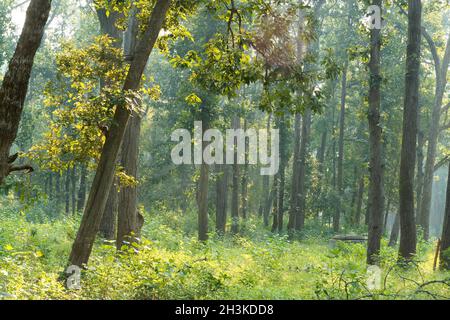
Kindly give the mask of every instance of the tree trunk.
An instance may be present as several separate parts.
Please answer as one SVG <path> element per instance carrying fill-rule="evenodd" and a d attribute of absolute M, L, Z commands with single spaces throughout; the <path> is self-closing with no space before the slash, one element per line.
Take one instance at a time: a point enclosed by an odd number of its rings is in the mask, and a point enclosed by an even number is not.
<path fill-rule="evenodd" d="M 292 181 L 291 184 L 291 191 L 290 206 L 288 226 L 288 232 L 290 233 L 295 230 L 296 222 L 296 218 L 298 214 L 298 188 L 299 178 L 300 156 L 300 144 L 301 138 L 300 134 L 301 130 L 301 115 L 296 113 L 295 117 L 294 142 L 294 152 Z"/>
<path fill-rule="evenodd" d="M 414 174 L 416 161 L 417 125 L 418 108 L 419 100 L 419 80 L 421 45 L 421 23 L 422 7 L 421 0 L 408 0 L 409 7 L 408 18 L 408 40 L 406 70 L 405 83 L 405 96 L 403 122 L 403 137 L 402 142 L 399 184 L 400 206 L 400 226 L 401 230 L 399 254 L 400 258 L 407 261 L 413 258 L 416 252 L 416 229 L 414 205 Z"/>
<path fill-rule="evenodd" d="M 239 229 L 239 174 L 240 176 L 239 169 L 239 165 L 237 164 L 238 160 L 237 147 L 238 142 L 236 136 L 234 139 L 234 153 L 233 176 L 232 198 L 231 203 L 231 209 L 232 225 L 231 230 L 233 234 L 238 233 Z M 233 126 L 232 124 L 233 129 L 240 129 L 240 118 L 236 115 L 233 120 Z"/>
<path fill-rule="evenodd" d="M 271 199 L 271 195 L 272 193 L 270 189 L 269 191 L 270 185 L 270 176 L 266 175 L 263 179 L 263 198 L 261 201 L 263 208 L 263 216 L 264 226 L 267 227 L 269 226 L 269 220 L 271 204 L 272 200 Z M 267 132 L 270 132 L 271 126 L 272 116 L 273 115 L 269 114 L 267 122 Z"/>
<path fill-rule="evenodd" d="M 389 247 L 394 247 L 397 243 L 400 230 L 400 215 L 398 214 L 396 214 L 393 225 L 391 231 L 389 243 Z"/>
<path fill-rule="evenodd" d="M 217 165 L 217 169 L 218 175 L 216 183 L 216 229 L 217 233 L 224 235 L 226 231 L 227 204 L 228 194 L 228 167 L 225 163 L 224 165 Z"/>
<path fill-rule="evenodd" d="M 369 86 L 369 110 L 368 114 L 369 128 L 369 134 L 370 160 L 369 167 L 370 175 L 369 196 L 368 203 L 370 207 L 369 218 L 367 260 L 368 265 L 378 264 L 378 258 L 380 251 L 383 228 L 384 197 L 383 182 L 382 138 L 381 116 L 380 115 L 381 101 L 380 88 L 381 82 L 380 67 L 381 33 L 381 29 L 371 29 L 371 56 L 369 64 L 370 73 Z M 382 0 L 373 0 L 372 4 L 381 8 Z"/>
<path fill-rule="evenodd" d="M 76 166 L 74 165 L 71 169 L 71 193 L 72 215 L 75 216 L 76 212 L 76 207 L 77 203 L 76 196 Z"/>
<path fill-rule="evenodd" d="M 81 266 L 87 264 L 103 214 L 106 204 L 109 191 L 113 182 L 115 171 L 115 165 L 128 120 L 130 116 L 130 112 L 125 105 L 118 105 L 113 120 L 113 124 L 108 133 L 101 155 L 97 170 L 96 172 L 80 227 L 73 245 L 69 260 L 72 265 Z M 135 91 L 139 89 L 142 76 L 150 54 L 158 37 L 170 5 L 171 0 L 158 0 L 156 3 L 148 22 L 147 27 L 138 44 L 136 49 L 136 53 L 127 75 L 123 88 L 124 95 L 129 91 Z"/>
<path fill-rule="evenodd" d="M 342 207 L 343 195 L 343 173 L 344 151 L 344 143 L 345 121 L 346 96 L 347 94 L 347 74 L 348 70 L 349 62 L 348 58 L 346 57 L 342 78 L 341 89 L 341 98 L 340 121 L 339 139 L 338 146 L 337 176 L 337 191 L 339 196 L 333 221 L 333 229 L 335 232 L 339 232 Z"/>
<path fill-rule="evenodd" d="M 305 223 L 306 211 L 306 169 L 310 137 L 311 117 L 312 117 L 310 109 L 307 109 L 304 117 L 303 118 L 301 143 L 299 156 L 300 160 L 298 183 L 298 210 L 296 219 L 296 223 L 295 227 L 297 231 L 301 231 L 304 227 Z"/>
<path fill-rule="evenodd" d="M 288 150 L 288 136 L 286 120 L 285 116 L 282 116 L 279 120 L 280 140 L 280 147 L 279 151 L 280 155 L 279 181 L 278 204 L 277 212 L 278 220 L 277 226 L 278 228 L 278 232 L 281 233 L 283 229 L 284 225 L 284 210 L 285 212 L 284 203 L 285 189 L 286 167 L 289 159 Z"/>
<path fill-rule="evenodd" d="M 450 269 L 450 249 L 449 251 L 450 245 L 450 164 L 449 166 L 449 170 L 447 186 L 446 199 L 446 205 L 444 217 L 443 231 L 442 233 L 440 251 L 440 264 L 441 268 L 448 270 Z"/>
<path fill-rule="evenodd" d="M 209 173 L 209 165 L 203 161 L 200 168 L 200 176 L 198 188 L 198 237 L 199 241 L 204 241 L 208 240 L 208 195 Z M 203 123 L 202 132 L 202 138 L 209 125 L 202 111 L 202 125 Z M 202 152 L 207 147 L 208 143 L 206 142 L 202 142 Z"/>
<path fill-rule="evenodd" d="M 13 162 L 18 157 L 10 156 L 10 150 L 12 145 L 16 138 L 21 117 L 27 92 L 35 55 L 40 45 L 48 18 L 51 6 L 51 0 L 31 0 L 27 10 L 25 23 L 16 47 L 14 55 L 10 61 L 0 89 L 0 185 L 2 185 L 4 180 L 12 171 L 27 170 L 31 171 L 33 169 L 28 166 L 14 167 Z"/>
<path fill-rule="evenodd" d="M 434 178 L 434 168 L 436 160 L 436 152 L 440 127 L 441 109 L 447 82 L 447 75 L 450 59 L 450 36 L 448 37 L 447 42 L 446 49 L 441 69 L 440 65 L 440 61 L 435 47 L 430 37 L 426 36 L 430 44 L 435 62 L 436 74 L 436 90 L 434 106 L 432 113 L 432 117 L 430 126 L 430 130 L 428 140 L 427 159 L 425 165 L 423 195 L 419 217 L 420 221 L 419 222 L 423 230 L 425 240 L 428 240 L 429 236 L 430 212 L 431 206 L 432 190 Z"/>
<path fill-rule="evenodd" d="M 65 173 L 65 189 L 64 193 L 65 197 L 65 211 L 66 215 L 69 215 L 70 211 L 70 169 L 67 169 Z"/>
<path fill-rule="evenodd" d="M 86 165 L 81 165 L 80 172 L 80 179 L 78 195 L 77 200 L 78 198 L 77 205 L 77 211 L 80 212 L 84 209 L 84 207 L 86 199 L 86 191 L 87 169 Z"/>
<path fill-rule="evenodd" d="M 100 235 L 104 238 L 108 240 L 112 240 L 116 239 L 117 232 L 117 226 L 118 204 L 118 197 L 119 193 L 117 191 L 117 187 L 114 182 L 111 188 L 112 189 L 108 194 L 108 198 L 104 212 L 101 222 L 99 230 Z"/>
<path fill-rule="evenodd" d="M 356 226 L 359 226 L 361 221 L 362 205 L 363 204 L 364 190 L 365 185 L 364 180 L 364 175 L 361 175 L 359 182 L 358 193 L 356 205 L 355 219 L 354 221 Z"/>
<path fill-rule="evenodd" d="M 248 213 L 248 194 L 249 172 L 249 141 L 250 140 L 246 139 L 245 144 L 245 163 L 243 167 L 242 182 L 242 192 L 241 196 L 242 202 L 242 215 L 243 219 L 247 219 Z M 244 131 L 246 132 L 248 128 L 248 123 L 247 119 L 244 119 Z"/>

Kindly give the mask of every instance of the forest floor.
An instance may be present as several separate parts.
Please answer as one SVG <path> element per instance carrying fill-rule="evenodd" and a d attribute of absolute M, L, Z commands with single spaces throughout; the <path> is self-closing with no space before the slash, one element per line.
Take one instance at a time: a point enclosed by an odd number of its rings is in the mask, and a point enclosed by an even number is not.
<path fill-rule="evenodd" d="M 16 204 L 0 203 L 0 280 L 0 299 L 243 299 L 450 299 L 450 273 L 433 272 L 434 243 L 420 242 L 417 262 L 407 269 L 396 266 L 396 248 L 389 248 L 383 240 L 380 282 L 374 288 L 369 285 L 365 261 L 365 247 L 360 244 L 342 244 L 332 249 L 328 244 L 329 234 L 321 234 L 319 226 L 310 225 L 300 241 L 289 241 L 286 236 L 274 235 L 251 219 L 242 226 L 240 236 L 212 237 L 207 243 L 200 243 L 196 240 L 195 227 L 195 213 L 183 217 L 180 213 L 168 212 L 147 215 L 141 243 L 131 245 L 118 255 L 112 242 L 98 240 L 87 271 L 82 272 L 81 290 L 67 290 L 62 280 L 70 249 L 79 222 L 77 218 L 58 218 L 51 221 L 38 221 L 39 214 L 30 209 L 25 209 Z"/>

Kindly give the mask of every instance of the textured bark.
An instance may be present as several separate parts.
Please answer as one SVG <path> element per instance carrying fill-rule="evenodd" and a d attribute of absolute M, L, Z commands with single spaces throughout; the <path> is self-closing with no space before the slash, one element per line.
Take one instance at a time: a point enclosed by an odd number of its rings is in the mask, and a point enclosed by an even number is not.
<path fill-rule="evenodd" d="M 370 173 L 369 196 L 368 203 L 370 207 L 369 215 L 368 234 L 367 263 L 370 265 L 377 264 L 380 251 L 383 228 L 384 197 L 383 182 L 382 138 L 381 115 L 380 116 L 381 100 L 380 88 L 381 82 L 380 66 L 381 32 L 379 29 L 371 29 L 371 56 L 369 64 L 370 74 L 369 87 L 369 109 L 368 113 L 369 131 L 369 151 L 370 155 L 369 168 Z M 381 8 L 382 0 L 375 0 L 371 3 Z"/>
<path fill-rule="evenodd" d="M 111 187 L 112 190 L 108 193 L 108 198 L 104 212 L 101 222 L 99 230 L 100 235 L 105 239 L 112 240 L 116 239 L 117 232 L 117 226 L 118 204 L 118 196 L 117 187 L 114 183 Z"/>
<path fill-rule="evenodd" d="M 416 252 L 416 242 L 417 244 L 414 202 L 414 174 L 416 162 L 417 124 L 419 97 L 419 78 L 421 46 L 421 25 L 422 5 L 420 0 L 409 0 L 408 25 L 408 40 L 405 85 L 405 94 L 403 124 L 403 133 L 401 155 L 399 190 L 400 202 L 400 226 L 401 232 L 400 241 L 399 256 L 406 261 L 412 259 Z"/>
<path fill-rule="evenodd" d="M 116 232 L 118 211 L 118 198 L 119 196 L 117 187 L 112 186 L 110 189 L 106 206 L 100 226 L 100 232 L 103 237 L 109 240 L 116 239 Z M 107 14 L 105 9 L 101 8 L 97 8 L 97 15 L 100 25 L 101 32 L 103 35 L 107 35 L 114 40 L 113 45 L 117 48 L 121 48 L 123 41 L 123 35 L 116 25 L 121 16 L 118 12 L 112 11 Z M 108 79 L 100 79 L 100 84 L 102 88 L 109 86 Z M 121 242 L 117 242 L 117 247 L 121 248 Z M 124 142 L 125 145 L 127 142 Z"/>
<path fill-rule="evenodd" d="M 424 237 L 427 241 L 429 237 L 430 212 L 431 206 L 432 190 L 434 178 L 434 170 L 436 159 L 436 152 L 440 127 L 441 109 L 447 83 L 447 76 L 450 59 L 450 35 L 448 38 L 444 58 L 442 62 L 442 66 L 435 46 L 430 36 L 426 33 L 424 33 L 425 37 L 430 45 L 430 46 L 434 59 L 436 78 L 436 88 L 435 99 L 430 126 L 430 130 L 428 138 L 428 142 L 427 157 L 425 165 L 424 180 L 420 212 L 418 214 L 420 226 L 422 227 L 424 233 Z"/>
<path fill-rule="evenodd" d="M 442 233 L 440 251 L 440 265 L 442 269 L 450 270 L 450 249 L 449 251 L 450 245 L 450 164 L 449 166 L 449 170 L 447 186 L 446 199 L 446 205 L 444 217 L 443 231 Z"/>
<path fill-rule="evenodd" d="M 138 221 L 137 194 L 137 186 L 135 185 L 122 187 L 119 196 L 117 234 L 117 248 L 119 249 L 123 246 L 123 241 L 131 242 L 135 242 L 137 237 L 139 237 Z M 124 138 L 124 142 L 122 145 L 121 165 L 124 169 L 126 174 L 137 180 L 138 176 L 137 169 L 138 165 L 139 143 L 141 120 L 139 115 L 134 111 L 133 114 L 128 123 Z"/>
<path fill-rule="evenodd" d="M 233 234 L 238 233 L 239 229 L 239 178 L 240 174 L 239 165 L 237 164 L 238 160 L 237 147 L 237 139 L 235 136 L 234 141 L 234 163 L 232 167 L 233 172 L 232 183 L 233 183 L 232 190 L 231 209 L 232 225 L 231 230 Z M 237 116 L 235 116 L 232 125 L 233 129 L 240 129 L 240 118 Z"/>
<path fill-rule="evenodd" d="M 16 47 L 15 52 L 9 64 L 0 89 L 0 186 L 6 177 L 13 171 L 19 171 L 13 165 L 15 158 L 10 156 L 10 150 L 12 145 L 16 138 L 29 83 L 35 55 L 40 45 L 48 18 L 51 6 L 51 0 L 31 0 L 27 10 L 25 23 Z"/>
<path fill-rule="evenodd" d="M 130 115 L 130 113 L 126 106 L 120 104 L 116 110 L 113 120 L 113 124 L 110 129 L 107 136 L 96 172 L 80 227 L 73 245 L 69 260 L 72 265 L 82 266 L 87 264 L 99 227 L 106 204 L 109 191 L 113 182 L 116 162 L 121 144 Z M 136 48 L 136 53 L 127 75 L 123 88 L 123 92 L 139 90 L 142 76 L 149 57 L 155 44 L 161 29 L 170 5 L 170 0 L 158 0 L 155 5 L 143 35 Z"/>

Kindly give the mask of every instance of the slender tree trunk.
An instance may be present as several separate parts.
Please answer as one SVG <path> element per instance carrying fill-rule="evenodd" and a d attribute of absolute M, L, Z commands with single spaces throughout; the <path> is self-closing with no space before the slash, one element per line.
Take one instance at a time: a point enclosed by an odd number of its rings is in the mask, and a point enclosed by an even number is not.
<path fill-rule="evenodd" d="M 440 65 L 440 61 L 435 47 L 430 37 L 427 36 L 434 57 L 436 70 L 436 90 L 434 107 L 432 112 L 432 116 L 428 140 L 427 159 L 425 165 L 425 170 L 423 191 L 423 195 L 419 217 L 420 221 L 419 221 L 424 233 L 425 240 L 428 240 L 429 236 L 430 212 L 431 206 L 432 190 L 434 178 L 434 170 L 436 159 L 436 152 L 440 128 L 441 109 L 444 95 L 447 83 L 447 76 L 450 59 L 450 35 L 448 38 L 445 53 L 441 69 Z"/>
<path fill-rule="evenodd" d="M 450 270 L 450 212 L 450 164 L 449 166 L 449 170 L 447 186 L 446 199 L 446 204 L 444 218 L 443 230 L 441 239 L 440 254 L 440 265 L 442 269 Z"/>
<path fill-rule="evenodd" d="M 225 163 L 224 165 L 217 165 L 217 169 L 218 175 L 216 183 L 216 231 L 220 234 L 225 234 L 226 230 L 227 205 L 228 193 L 228 167 Z"/>
<path fill-rule="evenodd" d="M 13 56 L 9 63 L 7 71 L 3 79 L 0 89 L 0 185 L 2 185 L 4 180 L 11 172 L 23 170 L 33 171 L 30 166 L 13 166 L 13 162 L 16 160 L 17 156 L 10 156 L 10 149 L 16 138 L 21 118 L 35 56 L 36 52 L 40 45 L 48 18 L 51 6 L 51 0 L 31 0 L 27 10 L 25 22 Z"/>
<path fill-rule="evenodd" d="M 78 193 L 77 210 L 79 212 L 81 212 L 84 208 L 85 203 L 86 199 L 86 193 L 87 173 L 87 169 L 86 165 L 81 165 L 80 172 L 80 180 Z"/>
<path fill-rule="evenodd" d="M 416 229 L 414 205 L 414 171 L 416 162 L 417 118 L 419 98 L 419 80 L 421 45 L 421 23 L 422 7 L 421 0 L 408 0 L 409 7 L 408 18 L 408 41 L 405 84 L 405 98 L 403 122 L 403 134 L 401 154 L 400 175 L 399 191 L 400 199 L 400 226 L 401 230 L 400 241 L 399 255 L 401 259 L 409 260 L 413 258 L 416 252 Z"/>
<path fill-rule="evenodd" d="M 269 191 L 270 185 L 270 176 L 266 175 L 263 179 L 263 193 L 264 197 L 261 201 L 261 203 L 263 207 L 263 218 L 264 224 L 267 228 L 269 226 L 269 222 L 270 210 L 272 201 L 271 196 L 272 198 L 272 193 L 270 189 Z M 267 122 L 267 132 L 270 132 L 271 126 L 272 116 L 273 115 L 269 114 Z"/>
<path fill-rule="evenodd" d="M 398 239 L 398 238 L 400 231 L 400 215 L 397 213 L 395 217 L 393 226 L 392 226 L 389 243 L 389 247 L 393 247 L 396 246 Z"/>
<path fill-rule="evenodd" d="M 359 182 L 358 192 L 356 208 L 355 219 L 355 225 L 358 226 L 359 226 L 361 222 L 362 204 L 363 204 L 364 190 L 365 185 L 364 180 L 364 175 L 361 175 Z"/>
<path fill-rule="evenodd" d="M 198 188 L 198 207 L 199 211 L 198 216 L 198 238 L 200 241 L 204 241 L 208 240 L 208 194 L 209 172 L 209 165 L 203 161 L 200 168 L 200 176 Z M 208 127 L 208 121 L 203 117 L 202 138 L 204 133 Z M 206 142 L 202 142 L 202 151 L 205 149 L 208 143 Z"/>
<path fill-rule="evenodd" d="M 65 198 L 65 211 L 66 215 L 69 215 L 70 211 L 70 169 L 67 169 L 65 173 L 65 188 L 64 192 Z"/>
<path fill-rule="evenodd" d="M 299 178 L 300 156 L 300 143 L 301 139 L 300 135 L 301 131 L 301 115 L 296 113 L 295 117 L 294 142 L 294 149 L 293 170 L 291 186 L 291 191 L 290 206 L 288 226 L 288 232 L 291 233 L 295 230 L 296 222 L 296 218 L 298 214 L 298 188 Z"/>
<path fill-rule="evenodd" d="M 240 177 L 239 169 L 239 165 L 237 164 L 238 160 L 237 147 L 238 142 L 236 136 L 234 139 L 234 153 L 233 176 L 233 182 L 232 193 L 231 208 L 232 226 L 231 230 L 233 234 L 238 233 L 239 229 L 239 175 Z M 233 120 L 233 129 L 240 129 L 240 118 L 236 115 Z"/>
<path fill-rule="evenodd" d="M 71 265 L 82 266 L 87 264 L 103 214 L 106 204 L 109 191 L 113 182 L 115 171 L 115 165 L 130 113 L 126 106 L 120 104 L 116 109 L 111 128 L 108 133 L 101 155 L 80 227 L 73 245 L 69 260 Z M 139 89 L 142 76 L 150 54 L 158 37 L 170 5 L 171 0 L 158 0 L 156 3 L 148 22 L 146 30 L 142 36 L 136 48 L 136 53 L 127 75 L 123 88 L 124 94 L 129 91 L 135 91 Z"/>
<path fill-rule="evenodd" d="M 371 56 L 369 64 L 370 74 L 369 87 L 369 109 L 368 116 L 370 139 L 370 161 L 369 166 L 370 175 L 369 196 L 368 203 L 370 207 L 369 216 L 368 246 L 367 253 L 367 265 L 378 264 L 378 258 L 380 251 L 383 228 L 384 197 L 383 182 L 382 138 L 381 116 L 380 112 L 381 104 L 381 96 L 380 92 L 381 78 L 380 69 L 381 29 L 371 29 Z M 373 0 L 372 4 L 381 8 L 382 0 Z"/>
<path fill-rule="evenodd" d="M 279 172 L 275 175 L 271 194 L 272 192 L 271 200 L 273 201 L 272 206 L 272 218 L 273 218 L 271 231 L 274 233 L 278 230 L 278 224 L 279 220 L 278 216 L 279 198 L 279 190 L 280 172 Z"/>
<path fill-rule="evenodd" d="M 298 210 L 296 220 L 296 225 L 295 227 L 297 231 L 301 231 L 304 227 L 305 223 L 306 211 L 306 167 L 307 163 L 308 151 L 310 140 L 311 114 L 311 110 L 307 109 L 302 122 L 302 128 L 300 152 L 299 156 L 300 160 L 298 183 Z"/>
<path fill-rule="evenodd" d="M 75 216 L 76 212 L 77 199 L 76 198 L 76 166 L 74 165 L 71 169 L 71 197 L 72 211 L 72 215 Z"/>
<path fill-rule="evenodd" d="M 246 219 L 248 215 L 248 194 L 249 172 L 249 143 L 248 139 L 246 139 L 245 144 L 246 148 L 245 155 L 245 165 L 243 166 L 242 183 L 242 192 L 241 196 L 242 198 L 242 215 L 243 219 Z M 248 123 L 247 119 L 244 119 L 244 131 L 246 132 L 248 128 Z"/>
<path fill-rule="evenodd" d="M 340 222 L 343 206 L 342 207 L 343 195 L 343 173 L 344 151 L 344 144 L 345 122 L 345 110 L 346 106 L 347 86 L 347 75 L 349 63 L 348 58 L 346 58 L 342 77 L 341 90 L 341 99 L 340 122 L 339 138 L 338 147 L 337 176 L 337 191 L 339 196 L 333 221 L 333 228 L 335 232 L 339 232 L 340 228 Z"/>

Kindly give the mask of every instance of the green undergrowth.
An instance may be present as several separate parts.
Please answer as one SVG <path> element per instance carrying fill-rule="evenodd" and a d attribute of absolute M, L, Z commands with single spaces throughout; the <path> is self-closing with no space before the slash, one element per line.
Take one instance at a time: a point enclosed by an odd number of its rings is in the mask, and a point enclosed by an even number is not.
<path fill-rule="evenodd" d="M 365 246 L 358 244 L 340 244 L 333 248 L 328 245 L 329 234 L 317 231 L 319 227 L 311 224 L 300 239 L 289 240 L 286 235 L 273 235 L 252 218 L 243 225 L 239 236 L 227 235 L 223 237 L 211 234 L 208 243 L 200 243 L 196 240 L 195 227 L 195 212 L 185 216 L 177 212 L 156 212 L 147 214 L 141 242 L 131 244 L 120 253 L 116 252 L 114 244 L 98 239 L 88 269 L 81 272 L 81 290 L 67 290 L 62 279 L 79 218 L 66 217 L 45 221 L 31 221 L 29 214 L 18 206 L 2 203 L 0 210 L 0 299 L 338 299 L 450 299 L 450 273 L 433 272 L 434 243 L 420 242 L 416 260 L 407 267 L 399 267 L 396 261 L 396 249 L 388 248 L 384 239 L 381 260 L 381 273 L 371 288 L 365 262 Z"/>

